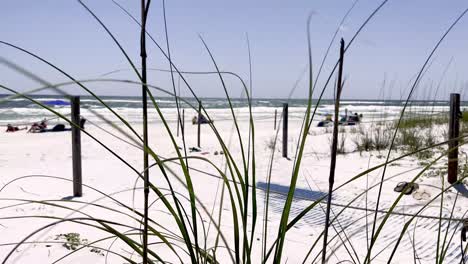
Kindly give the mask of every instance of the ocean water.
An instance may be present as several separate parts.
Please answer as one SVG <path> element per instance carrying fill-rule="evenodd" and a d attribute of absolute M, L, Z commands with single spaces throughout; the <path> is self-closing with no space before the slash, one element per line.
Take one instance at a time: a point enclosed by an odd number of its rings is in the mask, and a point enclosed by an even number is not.
<path fill-rule="evenodd" d="M 45 119 L 52 119 L 57 117 L 48 110 L 35 103 L 23 98 L 9 99 L 7 95 L 0 95 L 0 125 L 12 124 L 21 125 L 26 125 Z M 389 119 L 398 117 L 404 105 L 404 101 L 394 100 L 342 100 L 340 109 L 343 115 L 346 108 L 349 113 L 356 113 L 363 114 L 365 120 Z M 284 103 L 288 102 L 289 108 L 289 118 L 303 118 L 307 104 L 307 99 L 252 99 L 252 109 L 254 120 L 259 121 L 273 119 L 275 111 L 280 114 Z M 142 105 L 141 98 L 135 97 L 113 96 L 104 96 L 100 98 L 110 107 L 130 123 L 138 123 L 142 121 Z M 106 121 L 118 122 L 118 118 L 107 109 L 95 98 L 87 96 L 81 96 L 81 114 L 86 118 L 95 122 L 102 122 Z M 203 105 L 212 119 L 217 120 L 227 120 L 232 119 L 228 101 L 224 98 L 201 98 Z M 407 111 L 408 113 L 427 114 L 443 114 L 449 112 L 448 101 L 412 101 Z M 55 104 L 50 107 L 63 115 L 70 115 L 70 107 L 66 98 L 55 95 L 33 95 L 32 98 L 42 103 L 51 103 L 51 101 L 62 101 L 64 105 Z M 158 97 L 156 101 L 166 120 L 170 122 L 177 120 L 176 102 L 174 98 Z M 238 119 L 249 119 L 249 105 L 246 99 L 232 99 L 232 105 Z M 317 109 L 316 120 L 323 119 L 324 115 L 333 113 L 334 105 L 333 100 L 322 100 Z M 195 115 L 198 104 L 194 98 L 184 98 L 181 107 L 185 109 L 186 121 Z M 154 107 L 150 101 L 148 108 L 150 122 L 158 122 L 160 119 Z M 468 108 L 468 102 L 462 102 L 462 108 Z M 313 101 L 314 107 L 317 101 Z"/>

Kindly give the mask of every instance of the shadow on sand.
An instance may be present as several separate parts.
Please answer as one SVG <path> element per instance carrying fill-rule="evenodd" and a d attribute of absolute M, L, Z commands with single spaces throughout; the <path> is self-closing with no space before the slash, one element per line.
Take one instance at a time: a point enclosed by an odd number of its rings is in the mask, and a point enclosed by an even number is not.
<path fill-rule="evenodd" d="M 299 188 L 295 189 L 294 197 L 296 198 L 310 200 L 317 200 L 323 197 L 327 197 L 327 193 L 311 190 Z M 288 192 L 289 192 L 289 186 L 286 186 L 273 183 L 270 183 L 270 192 L 287 196 Z M 268 185 L 268 183 L 262 182 L 257 182 L 257 187 L 262 190 L 266 192 Z"/>
<path fill-rule="evenodd" d="M 61 200 L 68 201 L 72 200 L 77 197 L 73 196 L 67 196 L 62 198 L 61 199 Z"/>
<path fill-rule="evenodd" d="M 459 184 L 454 185 L 454 187 L 459 193 L 461 195 L 468 198 L 468 190 L 464 184 L 461 183 Z"/>

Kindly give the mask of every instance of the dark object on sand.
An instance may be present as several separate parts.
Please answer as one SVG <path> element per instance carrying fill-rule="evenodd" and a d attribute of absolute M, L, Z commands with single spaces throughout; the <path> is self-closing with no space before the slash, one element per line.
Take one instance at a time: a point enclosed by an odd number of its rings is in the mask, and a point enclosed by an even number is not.
<path fill-rule="evenodd" d="M 200 117 L 194 116 L 192 119 L 192 123 L 193 125 L 200 124 L 207 124 L 211 123 L 211 121 L 207 119 L 207 118 L 202 115 L 198 116 Z"/>
<path fill-rule="evenodd" d="M 189 150 L 191 152 L 201 152 L 201 149 L 197 147 L 190 147 Z"/>
<path fill-rule="evenodd" d="M 82 117 L 81 119 L 80 117 L 80 124 L 79 124 L 81 129 L 83 129 L 84 131 L 85 127 L 84 126 L 86 122 L 86 119 Z"/>
<path fill-rule="evenodd" d="M 362 114 L 355 113 L 351 115 L 349 115 L 347 114 L 340 119 L 339 124 L 339 125 L 352 126 L 356 125 L 360 123 L 363 116 Z M 326 115 L 326 119 L 319 122 L 317 126 L 318 127 L 324 127 L 331 126 L 334 124 L 333 123 L 331 119 L 331 115 Z"/>
<path fill-rule="evenodd" d="M 65 125 L 63 124 L 58 124 L 54 126 L 51 130 L 53 132 L 59 132 L 63 131 L 72 130 L 69 128 L 65 128 Z"/>
<path fill-rule="evenodd" d="M 320 121 L 317 126 L 318 127 L 325 127 L 333 125 L 332 119 L 332 115 L 330 114 L 326 114 L 325 116 L 325 120 Z"/>
<path fill-rule="evenodd" d="M 362 114 L 354 113 L 353 115 L 349 115 L 348 117 L 347 113 L 344 117 L 342 117 L 339 123 L 341 125 L 346 125 L 350 126 L 355 125 L 361 122 L 361 120 L 363 116 Z"/>
<path fill-rule="evenodd" d="M 395 192 L 400 192 L 404 191 L 404 194 L 407 195 L 411 194 L 411 193 L 419 188 L 419 185 L 415 183 L 401 182 L 397 184 L 397 185 L 394 189 Z"/>
<path fill-rule="evenodd" d="M 324 120 L 320 121 L 317 125 L 317 127 L 325 127 L 330 126 L 332 125 L 332 121 L 327 120 Z"/>
<path fill-rule="evenodd" d="M 39 131 L 40 133 L 51 132 L 56 132 L 71 131 L 71 128 L 66 128 L 64 124 L 58 124 L 53 127 L 54 128 L 48 129 L 42 129 Z"/>

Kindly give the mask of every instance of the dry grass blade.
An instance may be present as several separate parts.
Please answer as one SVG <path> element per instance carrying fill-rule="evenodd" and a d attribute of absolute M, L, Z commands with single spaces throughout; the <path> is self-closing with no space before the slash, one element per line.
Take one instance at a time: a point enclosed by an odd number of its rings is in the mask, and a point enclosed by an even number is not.
<path fill-rule="evenodd" d="M 322 252 L 322 263 L 326 263 L 326 256 L 328 233 L 329 222 L 330 216 L 332 195 L 335 178 L 336 158 L 337 154 L 338 136 L 339 114 L 340 101 L 341 97 L 343 80 L 342 78 L 343 74 L 344 54 L 344 41 L 345 40 L 341 39 L 340 46 L 340 60 L 338 76 L 336 92 L 335 105 L 334 123 L 333 134 L 333 139 L 331 153 L 330 169 L 329 180 L 329 186 L 327 200 L 326 214 L 325 218 L 324 237 Z"/>

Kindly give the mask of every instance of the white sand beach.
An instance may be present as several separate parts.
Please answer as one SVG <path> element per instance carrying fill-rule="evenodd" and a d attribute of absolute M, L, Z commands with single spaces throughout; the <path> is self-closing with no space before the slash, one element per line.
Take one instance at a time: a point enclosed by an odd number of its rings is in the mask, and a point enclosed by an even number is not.
<path fill-rule="evenodd" d="M 143 212 L 143 183 L 129 166 L 142 171 L 142 150 L 113 136 L 88 122 L 85 130 L 126 161 L 126 165 L 94 140 L 82 133 L 83 197 L 70 199 L 72 188 L 71 132 L 41 133 L 0 133 L 0 216 L 0 260 L 11 254 L 5 263 L 52 263 L 68 253 L 73 253 L 57 263 L 125 263 L 119 254 L 138 262 L 139 259 L 125 243 L 96 228 L 66 220 L 78 221 L 100 226 L 97 222 L 82 220 L 91 217 L 118 223 L 117 230 L 131 233 L 133 228 L 140 228 L 139 217 L 133 210 Z M 393 259 L 394 263 L 434 263 L 439 223 L 442 237 L 449 230 L 444 246 L 447 250 L 444 263 L 456 263 L 461 260 L 460 241 L 461 223 L 453 221 L 438 220 L 440 213 L 440 189 L 443 183 L 440 176 L 431 176 L 427 172 L 415 181 L 420 187 L 413 195 L 403 195 L 382 230 L 372 253 L 373 263 L 386 263 L 405 222 L 410 220 L 412 214 L 418 213 L 425 217 L 416 217 L 410 224 Z M 300 135 L 301 119 L 292 117 L 289 122 L 289 160 L 281 156 L 281 131 L 274 151 L 272 145 L 274 137 L 273 118 L 255 121 L 255 154 L 258 209 L 257 223 L 252 250 L 253 263 L 260 263 L 262 251 L 265 194 L 270 156 L 274 152 L 274 159 L 271 176 L 271 194 L 269 202 L 267 246 L 271 246 L 276 237 L 285 198 L 288 191 L 294 162 L 296 145 Z M 328 257 L 329 263 L 365 258 L 370 241 L 378 188 L 382 172 L 380 168 L 354 181 L 333 193 L 332 219 L 339 215 L 330 228 Z M 189 159 L 195 194 L 200 204 L 199 241 L 204 247 L 225 246 L 222 239 L 216 242 L 217 230 L 210 217 L 218 224 L 230 248 L 234 245 L 232 209 L 226 189 L 222 206 L 220 202 L 222 181 L 219 172 L 203 160 Z M 313 202 L 328 192 L 328 180 L 330 161 L 331 128 L 320 128 L 313 126 L 307 139 L 296 189 L 296 195 L 289 220 Z M 282 259 L 288 263 L 301 263 L 323 229 L 326 204 L 325 200 L 308 213 L 287 232 Z M 356 152 L 351 139 L 356 135 L 356 128 L 350 126 L 339 130 L 348 137 L 344 146 L 347 153 L 338 155 L 335 188 L 367 169 L 385 162 L 387 151 Z M 422 171 L 425 164 L 411 155 L 387 166 L 380 203 L 377 227 L 399 194 L 392 190 L 399 182 L 410 181 Z M 202 125 L 201 152 L 189 152 L 189 148 L 197 145 L 196 127 L 187 120 L 185 133 L 188 156 L 205 158 L 225 171 L 225 155 L 214 155 L 222 149 L 209 126 Z M 151 192 L 149 213 L 156 229 L 170 237 L 180 237 L 176 223 L 160 200 Z M 149 125 L 150 146 L 162 159 L 177 157 L 175 149 L 161 122 L 156 120 Z M 444 196 L 442 216 L 460 219 L 465 217 L 468 199 L 451 188 Z M 234 159 L 241 161 L 242 157 L 236 133 L 231 120 L 214 120 Z M 169 161 L 171 182 L 189 216 L 188 193 L 180 166 Z M 67 239 L 59 234 L 79 233 L 79 239 L 97 243 L 75 252 L 63 246 Z M 181 260 L 156 237 L 150 239 L 152 250 L 167 261 L 176 262 Z M 158 167 L 150 168 L 150 181 L 168 195 L 167 183 Z M 306 262 L 320 262 L 321 239 Z M 241 118 L 240 129 L 245 145 L 248 141 L 248 121 Z M 230 263 L 230 256 L 221 248 L 217 253 L 220 263 Z M 108 125 L 100 123 L 100 127 L 122 138 L 127 138 Z M 432 168 L 446 168 L 447 159 L 442 157 Z M 35 231 L 57 221 L 63 221 L 42 230 L 29 237 Z M 27 242 L 11 252 L 15 245 L 23 239 Z M 183 263 L 189 262 L 188 254 L 181 253 Z M 176 137 L 178 146 L 183 147 L 182 137 Z M 362 123 L 363 129 L 371 129 L 371 123 Z M 401 156 L 403 152 L 392 152 L 391 158 Z M 249 206 L 248 221 L 252 221 L 252 207 Z M 141 131 L 141 124 L 134 124 L 136 131 Z M 171 130 L 175 132 L 175 122 L 170 122 Z M 427 208 L 418 211 L 435 198 Z M 63 205 L 73 209 L 59 208 Z M 133 239 L 141 241 L 136 234 Z M 467 151 L 466 145 L 460 152 Z M 343 210 L 350 203 L 351 207 Z"/>

